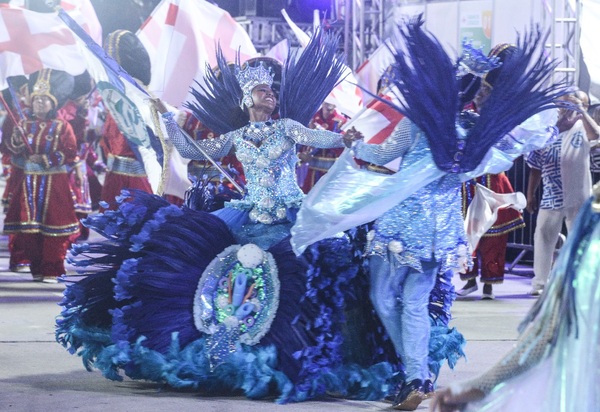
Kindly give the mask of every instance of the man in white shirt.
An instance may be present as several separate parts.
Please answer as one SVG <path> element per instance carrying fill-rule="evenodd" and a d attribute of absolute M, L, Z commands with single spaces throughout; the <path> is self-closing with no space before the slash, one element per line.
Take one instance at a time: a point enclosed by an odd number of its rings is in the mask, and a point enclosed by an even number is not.
<path fill-rule="evenodd" d="M 543 192 L 536 221 L 536 227 L 534 237 L 534 275 L 531 294 L 537 297 L 542 293 L 552 266 L 554 250 L 564 221 L 569 232 L 581 205 L 591 196 L 592 182 L 590 168 L 590 150 L 594 142 L 600 135 L 600 128 L 588 114 L 589 99 L 586 93 L 578 91 L 564 97 L 577 106 L 578 110 L 561 109 L 556 126 L 559 132 L 557 139 L 547 147 L 530 153 L 526 162 L 531 167 L 527 191 L 527 209 L 530 214 L 539 208 L 535 192 L 541 180 L 543 184 Z"/>

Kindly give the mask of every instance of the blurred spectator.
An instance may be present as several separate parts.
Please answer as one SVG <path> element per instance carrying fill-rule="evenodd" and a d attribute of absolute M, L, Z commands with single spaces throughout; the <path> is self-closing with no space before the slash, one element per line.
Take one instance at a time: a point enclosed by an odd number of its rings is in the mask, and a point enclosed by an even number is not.
<path fill-rule="evenodd" d="M 298 156 L 301 162 L 307 164 L 307 169 L 303 180 L 301 183 L 301 187 L 304 193 L 308 193 L 316 183 L 330 168 L 343 151 L 343 148 L 321 149 L 305 146 L 298 152 Z M 308 126 L 313 129 L 328 130 L 339 133 L 343 125 L 347 119 L 335 110 L 336 105 L 329 103 L 324 103 L 319 111 L 314 115 Z"/>

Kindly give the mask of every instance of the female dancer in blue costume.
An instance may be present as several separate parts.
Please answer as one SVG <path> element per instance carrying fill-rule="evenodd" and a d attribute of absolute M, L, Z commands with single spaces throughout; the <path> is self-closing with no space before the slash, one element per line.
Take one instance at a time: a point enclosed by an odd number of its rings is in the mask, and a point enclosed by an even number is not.
<path fill-rule="evenodd" d="M 321 242 L 297 258 L 289 246 L 289 231 L 304 195 L 295 180 L 296 143 L 318 147 L 343 147 L 343 135 L 310 129 L 304 126 L 339 79 L 342 66 L 336 55 L 336 42 L 328 35 L 316 35 L 298 60 L 290 57 L 281 75 L 280 119 L 270 119 L 276 102 L 272 89 L 273 73 L 261 64 L 231 71 L 222 55 L 218 55 L 220 75 L 208 72 L 209 90 L 195 91 L 197 103 L 189 105 L 201 122 L 221 136 L 199 142 L 205 154 L 219 158 L 235 148 L 238 159 L 244 164 L 248 194 L 214 214 L 172 206 L 154 195 L 124 192 L 120 209 L 87 219 L 86 224 L 106 237 L 107 242 L 73 247 L 74 262 L 85 269 L 65 291 L 64 309 L 57 322 L 57 339 L 73 353 L 79 352 L 87 368 L 97 367 L 110 379 L 121 379 L 120 371 L 131 378 L 156 381 L 177 388 L 195 388 L 207 392 L 242 392 L 251 399 L 277 395 L 279 402 L 300 401 L 330 392 L 359 399 L 381 399 L 388 391 L 400 365 L 393 350 L 383 350 L 384 337 L 372 334 L 378 341 L 366 349 L 361 366 L 344 358 L 354 349 L 344 341 L 342 331 L 345 307 L 358 299 L 351 294 L 362 262 L 349 237 L 338 237 Z M 181 134 L 169 112 L 163 115 L 171 139 L 184 156 L 199 159 L 205 155 Z M 368 326 L 379 325 L 369 312 Z M 164 112 L 164 106 L 155 100 L 156 106 Z"/>
<path fill-rule="evenodd" d="M 456 64 L 446 55 L 438 41 L 422 29 L 423 21 L 417 17 L 402 30 L 404 51 L 395 50 L 396 61 L 390 72 L 391 82 L 400 93 L 398 110 L 406 116 L 381 146 L 357 142 L 353 147 L 352 156 L 382 166 L 399 157 L 399 171 L 392 175 L 374 175 L 353 165 L 349 153 L 345 153 L 308 195 L 299 212 L 292 234 L 292 243 L 298 252 L 312 242 L 374 219 L 373 229 L 369 234 L 366 252 L 369 256 L 371 299 L 405 367 L 405 377 L 396 394 L 393 407 L 402 410 L 415 410 L 422 400 L 432 395 L 431 371 L 426 350 L 431 345 L 427 303 L 438 273 L 446 274 L 459 269 L 470 255 L 461 212 L 460 182 L 491 171 L 497 173 L 512 166 L 512 161 L 523 153 L 545 144 L 554 134 L 553 125 L 556 117 L 554 100 L 565 91 L 564 85 L 547 86 L 545 81 L 553 69 L 538 55 L 544 42 L 538 32 L 526 37 L 514 55 L 504 61 L 500 70 L 499 81 L 479 115 L 463 112 L 465 94 L 471 81 L 463 82 L 465 75 L 482 74 L 494 68 L 498 62 L 465 45 L 466 52 Z"/>
<path fill-rule="evenodd" d="M 598 384 L 600 377 L 600 258 L 600 183 L 593 187 L 593 196 L 582 208 L 554 266 L 548 288 L 526 317 L 520 327 L 522 333 L 515 347 L 496 365 L 476 378 L 455 384 L 439 392 L 431 406 L 432 411 L 448 412 L 455 411 L 532 411 L 557 412 L 598 410 L 600 399 Z"/>

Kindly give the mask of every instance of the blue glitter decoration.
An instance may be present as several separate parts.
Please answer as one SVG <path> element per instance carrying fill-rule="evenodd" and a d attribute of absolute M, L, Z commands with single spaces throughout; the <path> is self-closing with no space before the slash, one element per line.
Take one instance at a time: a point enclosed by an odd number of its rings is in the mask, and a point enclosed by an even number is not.
<path fill-rule="evenodd" d="M 463 52 L 457 61 L 457 79 L 468 74 L 471 74 L 477 77 L 481 77 L 490 71 L 501 66 L 502 63 L 497 56 L 488 57 L 483 53 L 482 49 L 478 49 L 473 46 L 470 40 L 464 39 L 462 45 Z"/>

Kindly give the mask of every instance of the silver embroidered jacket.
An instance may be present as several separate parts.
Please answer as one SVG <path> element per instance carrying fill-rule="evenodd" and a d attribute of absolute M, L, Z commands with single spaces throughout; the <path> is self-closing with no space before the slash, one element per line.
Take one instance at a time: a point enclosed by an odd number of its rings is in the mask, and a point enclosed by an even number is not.
<path fill-rule="evenodd" d="M 342 135 L 328 131 L 310 129 L 291 119 L 280 119 L 272 121 L 253 123 L 215 138 L 196 141 L 212 159 L 219 159 L 227 155 L 234 148 L 237 159 L 242 163 L 247 183 L 247 193 L 243 200 L 229 202 L 226 206 L 250 211 L 250 219 L 254 222 L 268 224 L 286 221 L 286 210 L 290 207 L 299 207 L 304 195 L 297 183 L 296 174 L 296 166 L 298 159 L 296 155 L 296 144 L 325 148 L 343 147 Z M 183 157 L 198 160 L 204 160 L 205 156 L 182 134 L 171 113 L 165 113 L 163 117 L 170 139 Z"/>
<path fill-rule="evenodd" d="M 447 174 L 425 186 L 378 218 L 368 236 L 367 254 L 374 254 L 387 258 L 392 255 L 400 265 L 408 265 L 422 272 L 421 261 L 434 259 L 443 264 L 441 270 L 458 268 L 458 255 L 466 256 L 467 245 L 461 208 L 461 182 L 457 174 Z M 430 152 L 428 141 L 424 133 L 407 119 L 401 121 L 388 139 L 380 145 L 373 145 L 358 141 L 353 150 L 357 158 L 379 165 L 384 165 L 397 158 L 402 157 L 401 166 L 420 160 Z"/>

